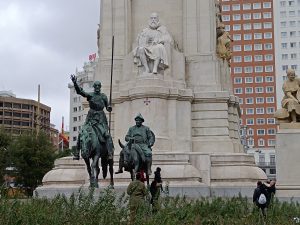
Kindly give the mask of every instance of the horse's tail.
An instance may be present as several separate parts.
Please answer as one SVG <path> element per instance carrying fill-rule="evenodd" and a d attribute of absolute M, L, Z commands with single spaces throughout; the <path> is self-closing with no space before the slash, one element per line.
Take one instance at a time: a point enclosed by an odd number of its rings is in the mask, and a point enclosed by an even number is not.
<path fill-rule="evenodd" d="M 101 157 L 101 163 L 103 178 L 105 179 L 107 177 L 108 169 L 108 157 Z"/>

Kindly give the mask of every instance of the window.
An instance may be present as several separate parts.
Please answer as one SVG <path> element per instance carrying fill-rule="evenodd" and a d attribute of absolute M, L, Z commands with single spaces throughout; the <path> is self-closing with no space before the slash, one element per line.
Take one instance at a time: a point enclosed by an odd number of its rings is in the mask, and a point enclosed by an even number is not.
<path fill-rule="evenodd" d="M 273 107 L 268 107 L 266 108 L 267 114 L 274 114 L 275 112 L 275 108 Z"/>
<path fill-rule="evenodd" d="M 292 27 L 296 27 L 296 21 L 289 21 L 289 26 Z"/>
<path fill-rule="evenodd" d="M 73 127 L 73 131 L 77 131 L 77 127 Z"/>
<path fill-rule="evenodd" d="M 291 42 L 290 45 L 291 48 L 296 48 L 296 42 Z"/>
<path fill-rule="evenodd" d="M 275 146 L 276 144 L 276 143 L 275 139 L 268 139 L 268 146 Z M 270 174 L 276 174 L 276 169 L 270 169 Z M 271 161 L 271 155 L 270 158 L 270 162 L 272 165 L 272 162 L 274 166 L 275 163 L 275 155 L 274 158 L 274 162 Z"/>
<path fill-rule="evenodd" d="M 75 135 L 73 138 L 73 141 L 77 141 L 77 137 Z"/>
<path fill-rule="evenodd" d="M 254 119 L 253 118 L 250 118 L 246 119 L 246 125 L 254 125 Z"/>
<path fill-rule="evenodd" d="M 230 25 L 225 25 L 225 31 L 230 31 Z"/>
<path fill-rule="evenodd" d="M 264 60 L 267 61 L 272 61 L 273 59 L 273 55 L 272 54 L 268 54 L 264 56 Z"/>
<path fill-rule="evenodd" d="M 265 124 L 265 119 L 263 118 L 257 118 L 256 120 L 256 124 L 261 125 Z"/>
<path fill-rule="evenodd" d="M 245 4 L 243 4 L 243 10 L 251 10 L 251 4 L 249 3 Z"/>
<path fill-rule="evenodd" d="M 256 73 L 260 73 L 263 72 L 263 66 L 255 66 L 255 71 Z"/>
<path fill-rule="evenodd" d="M 283 65 L 282 68 L 283 71 L 286 71 L 288 69 L 288 65 Z"/>
<path fill-rule="evenodd" d="M 249 128 L 247 132 L 247 133 L 249 136 L 253 136 L 254 132 L 255 131 L 251 128 Z"/>
<path fill-rule="evenodd" d="M 245 89 L 245 93 L 248 94 L 254 93 L 253 92 L 253 87 L 246 87 Z"/>
<path fill-rule="evenodd" d="M 244 51 L 252 51 L 252 45 L 250 44 L 246 45 L 244 45 Z"/>
<path fill-rule="evenodd" d="M 286 1 L 280 1 L 280 5 L 281 7 L 285 7 L 286 5 Z"/>
<path fill-rule="evenodd" d="M 253 147 L 254 145 L 254 139 L 253 138 L 249 138 L 248 141 L 248 145 L 249 147 Z"/>
<path fill-rule="evenodd" d="M 282 60 L 288 60 L 288 54 L 282 54 L 282 58 L 281 56 Z"/>
<path fill-rule="evenodd" d="M 241 15 L 239 14 L 234 14 L 233 17 L 233 21 L 236 21 L 241 20 Z"/>
<path fill-rule="evenodd" d="M 285 18 L 287 15 L 286 11 L 280 11 L 280 16 L 281 18 Z"/>
<path fill-rule="evenodd" d="M 73 117 L 73 122 L 76 122 L 77 121 L 77 117 Z"/>
<path fill-rule="evenodd" d="M 234 94 L 242 94 L 243 93 L 242 88 L 234 88 Z"/>
<path fill-rule="evenodd" d="M 296 14 L 294 10 L 290 11 L 289 12 L 289 17 L 293 17 L 297 15 Z"/>
<path fill-rule="evenodd" d="M 228 5 L 222 5 L 222 11 L 230 11 L 230 6 Z"/>
<path fill-rule="evenodd" d="M 243 29 L 246 30 L 251 30 L 251 24 L 249 23 L 245 24 L 243 24 Z"/>
<path fill-rule="evenodd" d="M 259 104 L 263 104 L 264 102 L 264 98 L 262 97 L 256 97 L 256 103 Z"/>
<path fill-rule="evenodd" d="M 255 93 L 263 93 L 264 92 L 264 88 L 262 87 L 255 87 Z"/>
<path fill-rule="evenodd" d="M 264 49 L 267 50 L 272 50 L 273 48 L 272 47 L 272 43 L 268 43 L 264 44 Z"/>
<path fill-rule="evenodd" d="M 254 44 L 254 50 L 259 51 L 257 50 L 262 50 L 262 44 Z"/>
<path fill-rule="evenodd" d="M 241 30 L 241 25 L 239 24 L 234 24 L 233 26 L 233 30 L 236 31 Z"/>
<path fill-rule="evenodd" d="M 267 118 L 267 124 L 275 124 L 275 118 Z"/>
<path fill-rule="evenodd" d="M 270 22 L 266 22 L 263 24 L 265 30 L 266 29 L 271 29 L 272 27 L 272 23 Z"/>
<path fill-rule="evenodd" d="M 272 128 L 273 129 L 268 129 L 267 132 L 268 135 L 275 135 L 276 133 L 276 129 Z"/>
<path fill-rule="evenodd" d="M 253 25 L 253 29 L 262 29 L 262 24 L 260 23 L 254 23 Z"/>
<path fill-rule="evenodd" d="M 291 59 L 296 59 L 297 58 L 297 54 L 296 53 L 292 53 L 291 55 Z"/>
<path fill-rule="evenodd" d="M 263 18 L 265 19 L 272 18 L 272 13 L 270 12 L 266 12 L 264 13 L 263 14 Z"/>
<path fill-rule="evenodd" d="M 266 89 L 266 93 L 274 93 L 274 87 L 272 86 L 267 86 Z"/>
<path fill-rule="evenodd" d="M 241 34 L 234 34 L 233 36 L 233 40 L 236 41 L 241 40 Z"/>
<path fill-rule="evenodd" d="M 291 65 L 291 68 L 295 70 L 297 70 L 297 65 Z"/>
<path fill-rule="evenodd" d="M 265 144 L 264 139 L 259 139 L 258 142 L 258 146 L 264 146 Z"/>
<path fill-rule="evenodd" d="M 77 102 L 77 97 L 74 97 L 73 100 L 74 103 Z"/>
<path fill-rule="evenodd" d="M 264 2 L 263 4 L 263 8 L 271 8 L 271 2 Z"/>
<path fill-rule="evenodd" d="M 242 62 L 242 57 L 240 56 L 234 56 L 233 58 L 233 62 L 237 62 L 235 63 L 239 62 Z"/>
<path fill-rule="evenodd" d="M 73 110 L 73 112 L 77 112 L 77 107 L 74 107 Z"/>
<path fill-rule="evenodd" d="M 246 55 L 248 56 L 244 56 L 244 62 L 252 62 L 252 56 L 250 55 Z"/>
<path fill-rule="evenodd" d="M 296 37 L 296 31 L 291 31 L 290 33 L 290 37 Z"/>
<path fill-rule="evenodd" d="M 265 82 L 273 82 L 274 81 L 274 77 L 270 76 L 266 76 L 265 78 Z"/>
<path fill-rule="evenodd" d="M 234 67 L 234 74 L 237 74 L 242 73 L 242 67 Z"/>
<path fill-rule="evenodd" d="M 264 114 L 264 108 L 256 108 L 256 114 Z M 264 121 L 264 123 L 265 123 L 265 122 Z M 262 124 L 262 123 L 261 122 L 261 124 Z"/>
<path fill-rule="evenodd" d="M 273 72 L 273 66 L 271 65 L 267 65 L 269 66 L 265 66 L 265 72 Z"/>
<path fill-rule="evenodd" d="M 249 13 L 247 14 L 243 14 L 243 19 L 246 20 L 251 20 L 251 14 Z"/>
<path fill-rule="evenodd" d="M 252 40 L 252 34 L 244 34 L 244 40 Z"/>
<path fill-rule="evenodd" d="M 261 13 L 253 13 L 253 19 L 261 19 Z"/>
<path fill-rule="evenodd" d="M 253 83 L 253 78 L 251 77 L 245 77 L 245 83 Z"/>
<path fill-rule="evenodd" d="M 253 104 L 253 98 L 246 98 L 246 104 Z"/>
<path fill-rule="evenodd" d="M 234 44 L 233 49 L 234 52 L 241 51 L 241 45 L 235 45 Z"/>
<path fill-rule="evenodd" d="M 282 38 L 286 38 L 287 36 L 287 32 L 281 32 L 281 36 Z"/>
<path fill-rule="evenodd" d="M 253 9 L 261 9 L 261 3 L 253 3 Z"/>
<path fill-rule="evenodd" d="M 264 33 L 264 38 L 267 39 L 271 39 L 272 37 L 272 33 L 271 32 L 268 32 Z"/>
<path fill-rule="evenodd" d="M 263 77 L 261 76 L 256 76 L 255 79 L 255 83 L 263 83 Z"/>
<path fill-rule="evenodd" d="M 222 21 L 230 21 L 230 15 L 222 15 Z"/>
<path fill-rule="evenodd" d="M 295 1 L 294 0 L 290 0 L 289 2 L 288 0 L 288 6 L 295 6 Z"/>
<path fill-rule="evenodd" d="M 253 67 L 251 66 L 247 66 L 249 67 L 244 67 L 244 72 L 247 73 L 253 73 Z"/>
<path fill-rule="evenodd" d="M 234 79 L 234 83 L 237 84 L 241 84 L 242 82 L 242 78 L 240 77 L 235 77 Z"/>
<path fill-rule="evenodd" d="M 253 115 L 254 113 L 254 109 L 252 108 L 247 108 L 246 111 L 246 115 Z"/>
<path fill-rule="evenodd" d="M 281 43 L 281 48 L 283 49 L 287 49 L 287 43 Z"/>
<path fill-rule="evenodd" d="M 239 104 L 243 104 L 243 98 L 239 98 Z"/>
<path fill-rule="evenodd" d="M 257 135 L 265 135 L 265 129 L 257 129 Z"/>
<path fill-rule="evenodd" d="M 287 23 L 285 22 L 280 22 L 280 26 L 281 28 L 285 28 Z"/>
<path fill-rule="evenodd" d="M 255 62 L 259 61 L 263 61 L 263 56 L 261 55 L 255 55 L 254 57 L 254 61 L 257 61 Z"/>
<path fill-rule="evenodd" d="M 232 10 L 235 11 L 240 10 L 240 4 L 236 4 L 232 5 Z"/>
<path fill-rule="evenodd" d="M 259 40 L 257 39 L 262 39 L 262 33 L 254 33 L 254 39 Z"/>

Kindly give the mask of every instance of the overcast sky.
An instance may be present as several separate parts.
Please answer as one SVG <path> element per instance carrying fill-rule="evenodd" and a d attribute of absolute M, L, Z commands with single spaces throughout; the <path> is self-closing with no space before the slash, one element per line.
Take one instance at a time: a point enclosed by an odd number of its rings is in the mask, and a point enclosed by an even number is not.
<path fill-rule="evenodd" d="M 97 52 L 96 35 L 97 25 L 99 22 L 99 10 L 100 0 L 0 0 L 0 81 L 0 90 L 11 90 L 19 98 L 25 98 L 37 100 L 37 94 L 38 84 L 41 84 L 41 102 L 51 107 L 51 123 L 55 124 L 57 129 L 61 129 L 61 119 L 63 115 L 65 119 L 65 129 L 69 127 L 69 94 L 68 83 L 70 82 L 69 75 L 75 72 L 76 67 L 81 71 L 84 62 L 88 61 L 88 56 L 93 53 Z"/>

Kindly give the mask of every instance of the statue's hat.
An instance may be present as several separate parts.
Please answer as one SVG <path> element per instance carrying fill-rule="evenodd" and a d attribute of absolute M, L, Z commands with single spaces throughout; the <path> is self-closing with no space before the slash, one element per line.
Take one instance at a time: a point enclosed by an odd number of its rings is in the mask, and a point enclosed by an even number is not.
<path fill-rule="evenodd" d="M 144 122 L 144 119 L 142 115 L 140 114 L 142 113 L 138 113 L 138 114 L 135 118 L 135 120 L 139 119 L 143 120 L 141 121 Z"/>

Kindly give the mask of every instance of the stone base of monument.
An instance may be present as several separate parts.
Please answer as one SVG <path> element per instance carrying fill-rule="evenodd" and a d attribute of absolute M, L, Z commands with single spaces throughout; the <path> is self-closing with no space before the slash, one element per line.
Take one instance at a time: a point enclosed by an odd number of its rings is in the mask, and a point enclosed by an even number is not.
<path fill-rule="evenodd" d="M 284 123 L 279 125 L 279 129 L 276 136 L 276 166 L 277 190 L 276 195 L 279 199 L 288 201 L 292 199 L 300 201 L 300 165 L 299 161 L 300 157 L 300 137 L 300 123 Z"/>
<path fill-rule="evenodd" d="M 262 179 L 266 179 L 265 174 L 255 166 L 253 157 L 243 154 L 225 154 L 193 153 L 161 152 L 154 152 L 153 159 L 152 171 L 158 166 L 162 169 L 161 173 L 164 183 L 164 187 L 168 186 L 170 196 L 174 196 L 179 195 L 194 198 L 217 196 L 231 197 L 241 194 L 245 196 L 251 197 L 258 177 Z M 83 160 L 73 161 L 71 157 L 65 157 L 55 161 L 55 167 L 44 176 L 42 185 L 35 190 L 35 195 L 39 197 L 47 197 L 51 198 L 58 194 L 62 194 L 66 196 L 73 194 L 78 195 L 80 191 L 88 192 L 89 186 L 89 181 Z M 114 190 L 118 192 L 124 192 L 131 180 L 128 171 L 121 174 L 114 174 Z M 104 181 L 101 171 L 100 176 L 98 192 L 109 187 L 109 175 Z M 116 172 L 118 168 L 117 157 L 116 155 L 114 169 Z M 153 174 L 150 178 L 150 182 L 153 181 Z"/>

